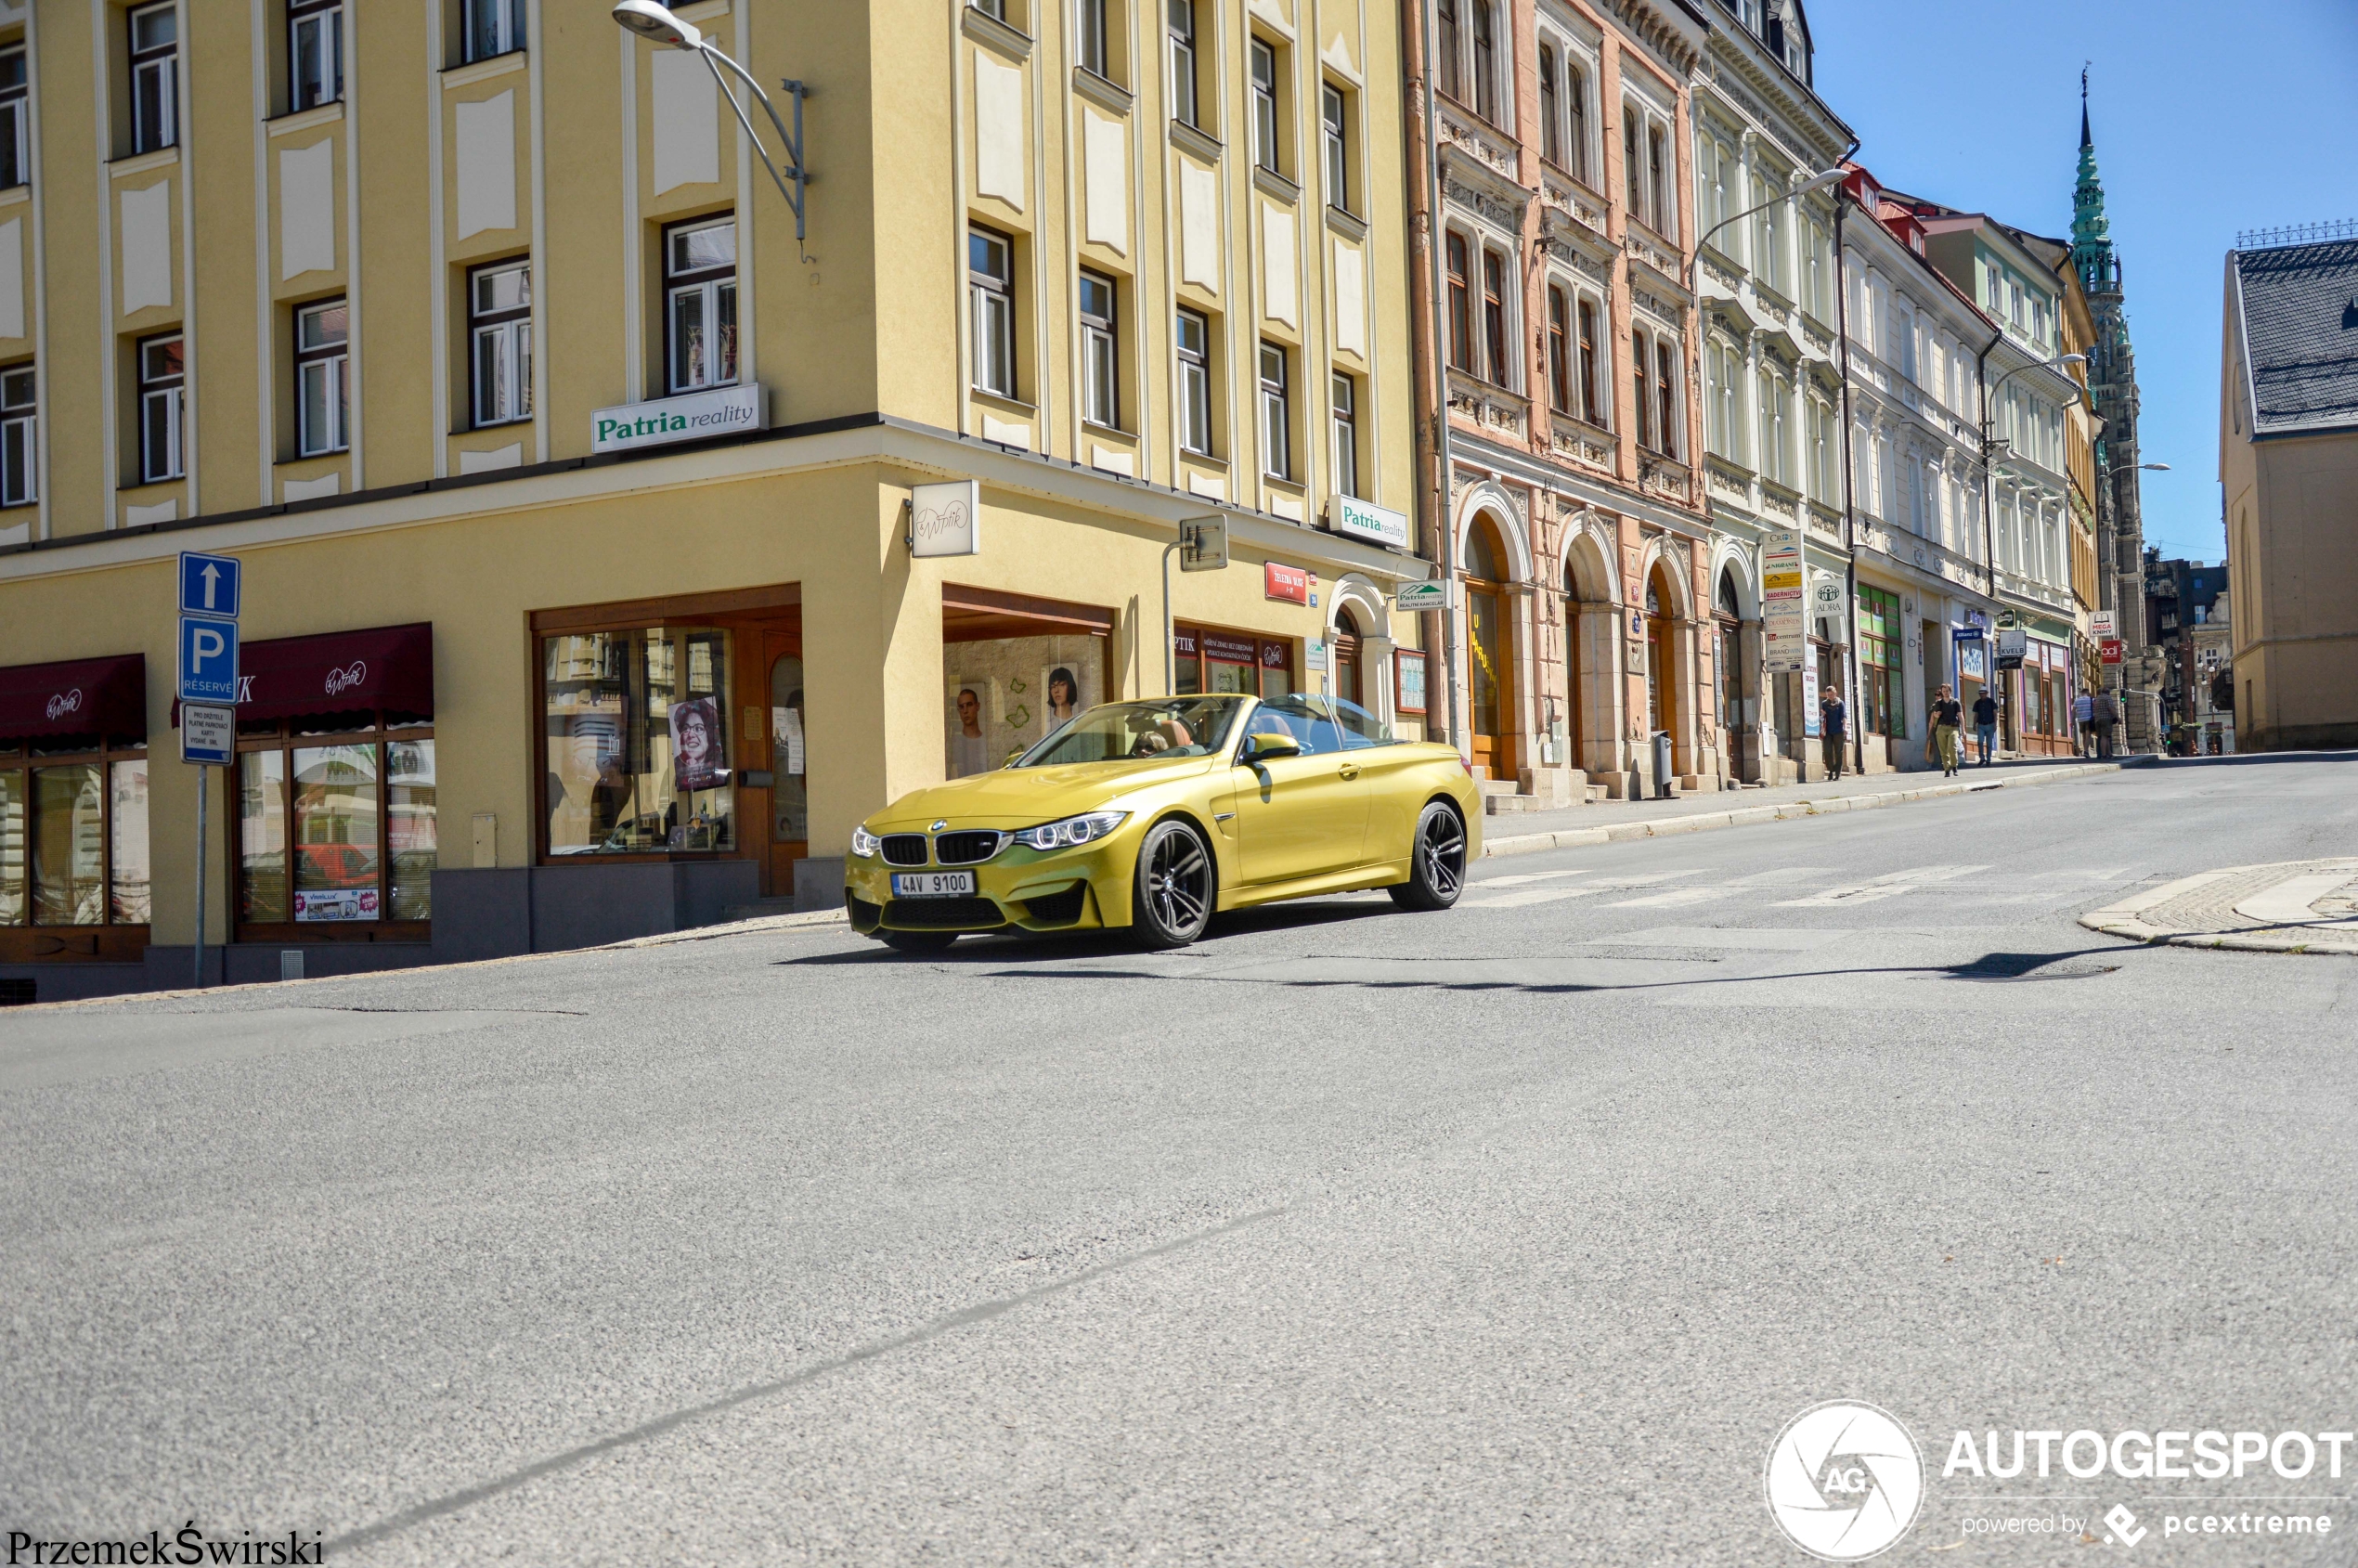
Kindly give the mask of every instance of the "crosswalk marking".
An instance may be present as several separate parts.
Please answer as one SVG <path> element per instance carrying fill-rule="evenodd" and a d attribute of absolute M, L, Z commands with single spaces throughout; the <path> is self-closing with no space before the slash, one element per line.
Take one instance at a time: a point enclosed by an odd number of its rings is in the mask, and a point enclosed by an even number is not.
<path fill-rule="evenodd" d="M 1825 868 L 1798 866 L 1774 868 L 1711 887 L 1678 888 L 1612 903 L 1610 908 L 1678 907 L 1717 901 L 1767 887 L 1824 874 Z"/>
<path fill-rule="evenodd" d="M 1496 897 L 1468 898 L 1462 907 L 1491 909 L 1512 909 L 1593 894 L 1626 890 L 1656 886 L 1665 882 L 1705 874 L 1708 867 L 1633 876 L 1616 876 L 1608 881 L 1564 888 L 1522 888 Z"/>
<path fill-rule="evenodd" d="M 1833 888 L 1802 899 L 1780 901 L 1775 907 L 1813 907 L 1876 901 L 1952 880 L 1990 868 L 1985 864 L 1935 865 L 1913 868 L 1853 884 Z"/>
<path fill-rule="evenodd" d="M 1475 885 L 1482 888 L 1506 888 L 1543 881 L 1595 875 L 1595 868 L 1575 869 L 1510 875 L 1483 879 Z"/>

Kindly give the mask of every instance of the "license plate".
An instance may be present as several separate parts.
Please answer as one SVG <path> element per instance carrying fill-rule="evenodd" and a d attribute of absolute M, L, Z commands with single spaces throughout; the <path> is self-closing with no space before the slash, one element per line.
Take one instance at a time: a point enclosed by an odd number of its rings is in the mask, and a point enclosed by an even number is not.
<path fill-rule="evenodd" d="M 891 878 L 893 896 L 900 899 L 970 896 L 976 891 L 974 873 L 968 871 L 895 874 Z"/>

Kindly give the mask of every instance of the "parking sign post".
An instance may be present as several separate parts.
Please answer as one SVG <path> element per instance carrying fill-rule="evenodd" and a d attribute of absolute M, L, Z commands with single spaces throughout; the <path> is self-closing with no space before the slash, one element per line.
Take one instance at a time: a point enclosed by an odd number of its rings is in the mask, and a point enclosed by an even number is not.
<path fill-rule="evenodd" d="M 234 759 L 234 707 L 239 696 L 239 618 L 241 607 L 241 562 L 233 557 L 183 551 L 179 558 L 179 616 L 176 694 L 181 709 L 182 760 L 198 768 L 197 848 L 195 886 L 194 985 L 204 986 L 205 902 L 209 776 L 213 766 L 227 767 Z"/>

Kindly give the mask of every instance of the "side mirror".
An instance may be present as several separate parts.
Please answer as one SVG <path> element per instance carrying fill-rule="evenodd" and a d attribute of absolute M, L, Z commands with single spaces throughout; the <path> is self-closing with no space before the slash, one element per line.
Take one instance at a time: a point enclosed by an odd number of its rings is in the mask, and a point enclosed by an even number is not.
<path fill-rule="evenodd" d="M 1248 765 L 1302 754 L 1301 743 L 1289 735 L 1273 732 L 1258 732 L 1249 736 L 1238 757 L 1238 763 Z"/>

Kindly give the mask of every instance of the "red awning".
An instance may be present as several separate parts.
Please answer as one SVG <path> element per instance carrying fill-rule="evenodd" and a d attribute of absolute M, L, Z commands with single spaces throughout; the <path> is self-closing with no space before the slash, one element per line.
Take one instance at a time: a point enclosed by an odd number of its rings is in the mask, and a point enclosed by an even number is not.
<path fill-rule="evenodd" d="M 432 623 L 246 642 L 240 648 L 240 722 L 385 710 L 391 719 L 432 719 L 434 713 Z"/>
<path fill-rule="evenodd" d="M 143 654 L 134 654 L 0 668 L 0 742 L 79 735 L 144 739 L 148 729 Z"/>

